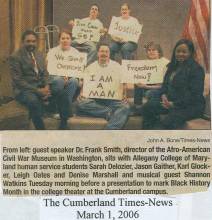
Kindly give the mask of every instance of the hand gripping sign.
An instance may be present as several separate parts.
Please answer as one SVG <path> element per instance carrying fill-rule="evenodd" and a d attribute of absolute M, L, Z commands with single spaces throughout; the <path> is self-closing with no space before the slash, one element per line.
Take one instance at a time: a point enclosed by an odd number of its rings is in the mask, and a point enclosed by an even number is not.
<path fill-rule="evenodd" d="M 72 31 L 72 34 L 74 38 L 83 43 L 84 42 L 91 41 L 95 42 L 99 42 L 100 38 L 100 28 L 97 26 L 93 24 L 90 23 L 92 22 L 82 19 L 76 19 L 74 20 L 75 24 Z"/>
<path fill-rule="evenodd" d="M 85 71 L 84 75 L 83 92 L 83 96 L 87 98 L 109 99 L 117 100 L 121 100 L 123 95 L 123 87 L 121 83 L 121 79 L 120 74 L 116 72 L 116 68 L 110 70 L 110 72 L 107 68 L 106 70 L 102 69 L 101 70 L 97 68 L 95 70 L 94 68 Z"/>
<path fill-rule="evenodd" d="M 138 23 L 138 22 L 134 20 L 131 22 L 124 22 L 118 17 L 113 16 L 111 22 L 108 33 L 112 36 L 114 36 L 122 39 L 127 42 L 129 41 L 137 43 L 141 33 L 142 29 L 142 25 Z"/>
<path fill-rule="evenodd" d="M 122 82 L 127 83 L 133 83 L 156 84 L 161 83 L 163 82 L 163 78 L 166 70 L 166 66 L 169 61 L 168 60 L 164 58 L 165 59 L 149 60 L 123 60 L 122 63 L 123 73 Z"/>
<path fill-rule="evenodd" d="M 49 52 L 48 57 L 48 62 L 47 69 L 50 74 L 51 75 L 66 76 L 71 77 L 82 78 L 82 74 L 86 65 L 87 61 L 87 55 L 86 53 L 74 52 L 75 53 L 71 52 L 70 53 L 56 50 L 53 50 Z"/>

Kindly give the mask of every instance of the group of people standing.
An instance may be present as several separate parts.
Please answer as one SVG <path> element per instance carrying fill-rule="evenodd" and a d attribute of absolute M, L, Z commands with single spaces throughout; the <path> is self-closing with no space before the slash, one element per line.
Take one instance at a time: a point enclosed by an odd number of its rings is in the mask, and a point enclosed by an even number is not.
<path fill-rule="evenodd" d="M 48 52 L 47 57 L 47 63 L 54 51 L 70 54 L 82 51 L 87 52 L 87 65 L 85 70 L 85 74 L 89 74 L 94 69 L 101 74 L 105 71 L 117 74 L 116 80 L 118 80 L 123 92 L 123 100 L 102 99 L 92 98 L 93 99 L 84 98 L 81 92 L 83 85 L 83 79 L 57 76 L 52 72 L 48 78 L 45 60 L 41 53 L 36 50 L 38 37 L 35 32 L 28 30 L 23 33 L 22 38 L 23 46 L 10 57 L 10 65 L 16 99 L 23 104 L 27 106 L 36 129 L 46 129 L 42 119 L 43 105 L 48 104 L 52 99 L 56 100 L 57 107 L 61 118 L 59 129 L 68 129 L 67 121 L 70 116 L 70 111 L 72 103 L 77 97 L 78 101 L 78 110 L 79 114 L 105 118 L 108 122 L 105 129 L 122 129 L 127 121 L 131 111 L 126 95 L 127 86 L 121 82 L 121 78 L 120 64 L 115 61 L 115 55 L 120 52 L 123 59 L 132 60 L 134 51 L 136 50 L 138 45 L 134 42 L 126 41 L 120 37 L 112 36 L 110 44 L 72 39 L 72 33 L 66 30 L 62 31 L 59 35 L 59 45 Z M 151 85 L 140 83 L 134 85 L 134 104 L 133 109 L 137 111 L 142 115 L 143 119 L 142 129 L 178 129 L 188 120 L 199 116 L 203 113 L 205 104 L 203 95 L 204 83 L 204 70 L 194 59 L 195 51 L 193 43 L 185 39 L 180 39 L 174 48 L 170 63 L 163 55 L 160 45 L 153 42 L 148 43 L 145 47 L 147 58 L 152 60 L 157 59 L 163 60 L 164 66 L 164 79 L 162 84 L 155 84 Z M 101 35 L 105 34 L 107 30 L 98 18 L 99 12 L 99 6 L 95 4 L 90 7 L 89 17 L 83 19 L 98 28 Z M 123 23 L 128 22 L 132 24 L 139 21 L 135 18 L 130 16 L 130 8 L 128 4 L 121 5 L 121 15 L 118 19 Z M 72 28 L 75 24 L 72 19 L 69 24 Z M 143 104 L 142 101 L 145 94 L 147 102 Z M 161 121 L 160 114 L 164 114 L 165 116 Z"/>

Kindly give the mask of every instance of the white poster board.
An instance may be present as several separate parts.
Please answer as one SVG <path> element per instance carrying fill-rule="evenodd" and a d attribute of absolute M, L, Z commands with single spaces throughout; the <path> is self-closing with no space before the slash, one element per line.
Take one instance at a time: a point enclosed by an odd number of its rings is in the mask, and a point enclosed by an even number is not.
<path fill-rule="evenodd" d="M 168 60 L 164 59 L 159 59 L 155 60 L 124 60 L 122 61 L 123 75 L 122 73 L 123 78 L 122 79 L 124 83 L 135 83 L 154 84 L 161 83 L 163 82 L 163 78 L 166 70 L 166 66 L 168 62 Z"/>
<path fill-rule="evenodd" d="M 112 36 L 114 36 L 123 39 L 123 41 L 129 41 L 137 43 L 139 39 L 142 29 L 142 25 L 137 22 L 135 23 L 134 21 L 133 23 L 127 22 L 126 23 L 120 20 L 120 18 L 118 17 L 113 16 L 111 21 L 108 33 Z"/>
<path fill-rule="evenodd" d="M 120 73 L 115 72 L 116 68 L 110 70 L 112 71 L 108 71 L 107 67 L 105 71 L 103 67 L 101 70 L 93 68 L 89 68 L 91 69 L 85 71 L 84 75 L 83 92 L 83 96 L 87 98 L 109 99 L 117 100 L 121 100 L 123 96 L 123 85 L 121 84 L 121 80 Z M 121 70 L 121 68 L 118 69 Z"/>
<path fill-rule="evenodd" d="M 55 50 L 55 53 L 53 50 L 48 56 L 48 62 L 47 69 L 50 75 L 66 76 L 70 77 L 74 77 L 81 78 L 82 76 L 82 74 L 87 63 L 87 54 L 85 53 L 76 52 L 74 53 L 64 53 L 63 51 L 59 51 Z"/>
<path fill-rule="evenodd" d="M 92 22 L 88 21 L 87 21 L 83 19 L 75 19 L 74 22 L 75 24 L 72 30 L 72 34 L 74 38 L 78 41 L 83 42 L 91 41 L 95 42 L 99 42 L 100 38 L 100 31 L 99 27 L 96 26 L 90 23 Z"/>

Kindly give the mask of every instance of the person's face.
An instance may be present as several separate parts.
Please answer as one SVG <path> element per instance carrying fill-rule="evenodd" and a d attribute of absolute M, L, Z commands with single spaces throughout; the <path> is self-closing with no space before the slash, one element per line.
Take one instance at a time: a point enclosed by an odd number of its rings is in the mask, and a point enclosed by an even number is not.
<path fill-rule="evenodd" d="M 147 58 L 150 59 L 159 59 L 160 57 L 159 51 L 155 48 L 151 47 L 150 46 L 147 50 Z"/>
<path fill-rule="evenodd" d="M 186 44 L 182 44 L 178 46 L 177 47 L 175 51 L 175 57 L 178 62 L 183 62 L 187 60 L 191 55 L 191 54 L 187 45 Z"/>
<path fill-rule="evenodd" d="M 103 46 L 105 45 L 101 46 L 100 47 L 98 51 L 98 59 L 100 64 L 104 64 L 109 62 L 110 55 L 110 51 L 108 46 Z"/>
<path fill-rule="evenodd" d="M 26 49 L 28 52 L 32 52 L 36 49 L 37 45 L 37 38 L 32 34 L 28 34 L 30 35 L 26 35 L 24 41 L 23 39 L 23 44 Z"/>
<path fill-rule="evenodd" d="M 90 14 L 89 14 L 91 18 L 96 19 L 98 17 L 99 13 L 98 7 L 94 5 L 90 8 Z"/>
<path fill-rule="evenodd" d="M 59 43 L 63 51 L 64 50 L 68 50 L 70 47 L 71 43 L 71 39 L 70 35 L 66 33 L 62 33 L 59 40 Z"/>
<path fill-rule="evenodd" d="M 121 14 L 122 18 L 128 18 L 130 15 L 130 10 L 127 5 L 122 5 L 121 8 Z"/>

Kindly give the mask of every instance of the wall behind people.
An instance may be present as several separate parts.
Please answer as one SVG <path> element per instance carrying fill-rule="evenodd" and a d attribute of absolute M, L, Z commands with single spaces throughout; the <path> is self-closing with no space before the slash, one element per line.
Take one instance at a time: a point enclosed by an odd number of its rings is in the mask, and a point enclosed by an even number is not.
<path fill-rule="evenodd" d="M 1 29 L 0 44 L 0 61 L 8 56 L 10 52 L 10 44 L 11 46 L 10 39 L 10 25 L 9 18 L 10 14 L 9 7 L 9 1 L 1 0 L 0 1 L 0 6 L 1 4 L 0 11 L 0 25 Z"/>
<path fill-rule="evenodd" d="M 109 0 L 105 1 L 99 0 L 61 0 L 59 1 L 53 1 L 53 23 L 61 27 L 67 26 L 68 20 L 76 18 L 83 18 L 88 16 L 90 7 L 92 4 L 97 3 L 100 7 L 100 19 L 106 27 L 109 27 L 110 21 L 112 16 L 120 16 L 120 8 L 121 4 L 125 3 L 129 3 L 131 10 L 131 15 L 137 18 L 143 25 L 143 33 L 140 39 L 139 43 L 138 52 L 137 51 L 138 58 L 145 58 L 145 52 L 143 48 L 146 42 L 153 41 L 160 43 L 164 51 L 164 55 L 168 58 L 170 58 L 173 47 L 178 39 L 180 38 L 186 18 L 191 2 L 190 0 L 153 0 L 149 1 L 143 0 Z"/>
<path fill-rule="evenodd" d="M 11 52 L 20 47 L 20 42 L 21 44 L 20 38 L 23 31 L 27 29 L 32 29 L 38 25 L 42 25 L 52 23 L 51 18 L 52 13 L 52 9 L 51 5 L 53 0 L 38 0 L 36 1 L 32 0 L 10 1 L 0 0 L 0 25 L 1 29 L 0 44 L 0 61 L 7 59 L 7 58 Z M 42 46 L 40 43 L 40 49 Z"/>

